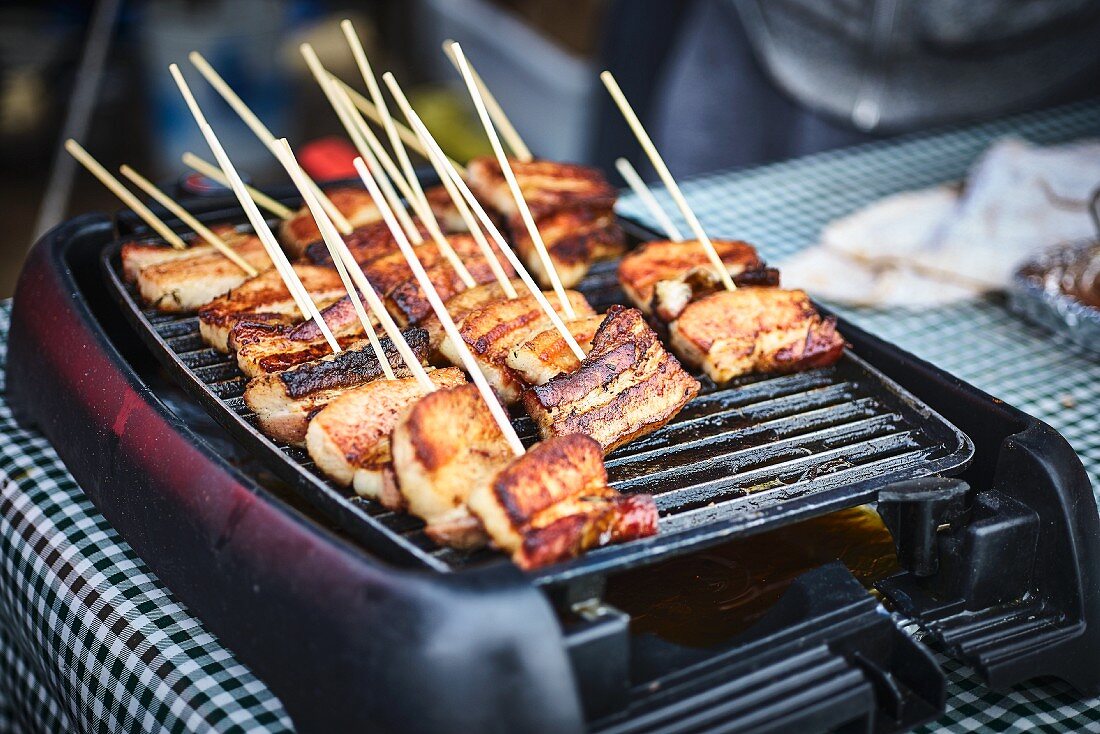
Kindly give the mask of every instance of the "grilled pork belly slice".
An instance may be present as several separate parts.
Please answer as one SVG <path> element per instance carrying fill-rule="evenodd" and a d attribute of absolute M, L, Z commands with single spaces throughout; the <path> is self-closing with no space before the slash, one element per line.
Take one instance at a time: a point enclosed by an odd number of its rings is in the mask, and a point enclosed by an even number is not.
<path fill-rule="evenodd" d="M 391 438 L 393 465 L 399 491 L 404 498 L 409 512 L 426 521 L 426 533 L 440 544 L 467 549 L 483 545 L 486 539 L 478 524 L 466 511 L 466 500 L 472 488 L 485 484 L 513 457 L 512 451 L 476 387 L 470 384 L 434 392 L 419 400 L 394 425 Z"/>
<path fill-rule="evenodd" d="M 655 314 L 664 322 L 673 320 L 688 302 L 723 287 L 717 271 L 711 264 L 703 245 L 697 240 L 679 242 L 659 240 L 645 243 L 624 256 L 619 264 L 618 275 L 620 283 L 631 302 L 647 314 Z M 778 271 L 767 267 L 753 246 L 745 242 L 728 240 L 711 240 L 736 285 L 777 285 L 779 280 Z"/>
<path fill-rule="evenodd" d="M 370 195 L 366 190 L 357 188 L 339 188 L 326 191 L 327 196 L 353 227 L 360 227 L 381 220 L 381 216 Z M 321 239 L 320 232 L 309 208 L 304 205 L 289 219 L 284 220 L 280 226 L 279 238 L 291 259 L 300 258 L 308 245 Z"/>
<path fill-rule="evenodd" d="M 283 323 L 241 320 L 232 327 L 228 339 L 228 349 L 236 354 L 238 365 L 242 372 L 250 377 L 283 371 L 299 364 L 323 357 L 332 350 L 314 321 L 287 324 Z M 344 347 L 365 338 L 361 323 L 349 298 L 345 296 L 320 311 L 340 346 Z M 371 324 L 375 325 L 375 320 L 370 318 Z"/>
<path fill-rule="evenodd" d="M 163 312 L 186 312 L 195 310 L 246 281 L 249 277 L 243 270 L 211 246 L 202 244 L 188 250 L 199 250 L 184 258 L 175 258 L 155 263 L 142 268 L 136 276 L 136 284 L 143 301 Z M 230 246 L 260 273 L 273 266 L 260 240 L 254 236 L 236 237 Z"/>
<path fill-rule="evenodd" d="M 391 461 L 390 434 L 399 417 L 425 395 L 415 378 L 403 377 L 395 380 L 376 380 L 348 391 L 337 397 L 313 417 L 306 431 L 306 447 L 311 457 L 324 474 L 341 486 L 352 486 L 358 495 L 372 499 L 383 499 L 384 473 Z M 461 385 L 466 381 L 463 373 L 455 367 L 429 371 L 431 381 L 443 390 Z M 453 440 L 455 425 L 443 440 Z"/>
<path fill-rule="evenodd" d="M 556 328 L 551 327 L 512 348 L 505 361 L 507 366 L 515 372 L 521 381 L 529 385 L 541 385 L 557 375 L 575 370 L 581 363 Z M 605 319 L 602 314 L 564 322 L 583 351 L 589 352 L 596 332 Z"/>
<path fill-rule="evenodd" d="M 457 209 L 446 188 L 441 184 L 424 190 L 428 204 L 440 227 L 445 232 L 461 233 L 468 231 L 465 223 Z"/>
<path fill-rule="evenodd" d="M 667 423 L 698 393 L 700 385 L 663 346 L 639 310 L 613 306 L 592 340 L 592 349 L 576 370 L 555 377 L 524 392 L 524 404 L 544 438 L 579 433 L 590 435 L 608 452 L 638 437 L 651 433 Z"/>
<path fill-rule="evenodd" d="M 516 564 L 525 569 L 534 569 L 572 558 L 591 548 L 651 536 L 657 533 L 658 511 L 650 495 L 623 495 L 608 486 L 601 446 L 588 436 L 573 434 L 548 439 L 532 447 L 522 456 L 516 458 L 489 482 L 476 484 L 467 501 L 470 512 L 478 518 L 495 546 L 509 553 Z"/>
<path fill-rule="evenodd" d="M 556 271 L 565 287 L 571 287 L 579 283 L 594 262 L 619 257 L 625 251 L 625 238 L 611 208 L 598 209 L 588 206 L 576 206 L 553 211 L 538 218 L 536 224 Z M 509 230 L 516 247 L 530 271 L 543 286 L 550 286 L 551 282 L 544 269 L 539 254 L 519 216 L 509 218 Z"/>
<path fill-rule="evenodd" d="M 463 291 L 445 301 L 445 307 L 456 324 L 460 324 L 469 313 L 488 304 L 506 298 L 504 290 L 500 284 L 494 280 Z M 433 356 L 437 354 L 445 337 L 445 332 L 433 310 L 416 324 L 428 332 L 430 349 Z M 526 293 L 526 287 L 520 279 L 514 278 L 510 282 L 517 293 Z"/>
<path fill-rule="evenodd" d="M 564 208 L 587 207 L 597 211 L 610 211 L 617 199 L 617 192 L 597 169 L 579 165 L 543 160 L 524 162 L 509 158 L 509 162 L 528 207 L 536 220 L 546 215 Z M 496 157 L 473 158 L 467 165 L 467 179 L 471 189 L 477 198 L 508 218 L 519 214 Z"/>
<path fill-rule="evenodd" d="M 377 221 L 355 228 L 350 234 L 343 237 L 345 243 L 353 258 L 362 266 L 380 257 L 400 252 L 393 235 L 384 221 Z M 314 264 L 328 266 L 334 265 L 327 246 L 323 241 L 316 241 L 305 247 L 304 258 Z M 426 228 L 414 219 L 422 236 L 426 238 L 428 234 Z"/>
<path fill-rule="evenodd" d="M 385 299 L 388 310 L 399 324 L 418 324 L 430 316 L 434 316 L 434 312 L 417 279 L 411 275 L 408 279 L 391 290 Z M 447 238 L 476 284 L 488 284 L 496 279 L 488 259 L 483 256 L 472 235 L 456 234 Z M 448 261 L 442 259 L 437 265 L 426 268 L 426 272 L 441 299 L 446 302 L 467 289 L 465 284 Z M 515 274 L 511 266 L 502 258 L 494 244 L 490 243 L 506 275 L 510 277 Z"/>
<path fill-rule="evenodd" d="M 731 291 L 719 291 L 689 304 L 669 326 L 672 347 L 688 364 L 701 368 L 716 382 L 725 382 L 735 377 L 753 372 L 789 372 L 829 365 L 841 357 L 845 343 L 837 331 L 835 317 L 821 317 L 804 291 L 762 287 L 746 287 Z"/>
<path fill-rule="evenodd" d="M 505 362 L 512 348 L 552 326 L 550 320 L 533 296 L 527 295 L 515 299 L 495 301 L 468 313 L 459 327 L 459 332 L 470 349 L 491 386 L 505 402 L 514 403 L 519 399 L 523 385 Z M 592 316 L 596 314 L 581 293 L 575 291 L 565 291 L 578 317 Z M 440 352 L 455 365 L 461 365 L 459 354 L 449 339 L 444 339 Z M 561 305 L 554 293 L 546 293 L 547 299 L 560 312 Z"/>
<path fill-rule="evenodd" d="M 229 335 L 233 326 L 241 320 L 281 323 L 290 323 L 300 317 L 295 303 L 277 271 L 272 268 L 250 279 L 199 309 L 200 332 L 205 342 L 220 351 L 227 352 Z M 346 292 L 335 269 L 298 263 L 293 266 L 308 293 L 320 307 L 327 306 Z"/>
<path fill-rule="evenodd" d="M 367 339 L 351 344 L 345 351 L 296 366 L 280 373 L 263 375 L 250 380 L 244 394 L 245 402 L 256 414 L 260 429 L 274 440 L 298 446 L 304 442 L 309 419 L 337 396 L 351 389 L 383 377 L 384 373 L 377 356 Z M 405 377 L 411 373 L 390 340 L 384 337 L 381 342 L 388 361 L 398 377 Z M 411 329 L 403 332 L 405 339 L 421 360 L 426 352 L 427 336 L 423 330 Z"/>

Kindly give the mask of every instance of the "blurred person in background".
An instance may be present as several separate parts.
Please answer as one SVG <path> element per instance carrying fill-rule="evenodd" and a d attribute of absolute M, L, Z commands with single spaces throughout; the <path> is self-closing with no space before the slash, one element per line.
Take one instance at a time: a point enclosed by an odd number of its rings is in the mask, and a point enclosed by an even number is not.
<path fill-rule="evenodd" d="M 1100 94 L 1100 3 L 1084 0 L 700 0 L 684 5 L 676 35 L 659 70 L 643 66 L 634 73 L 635 87 L 650 85 L 649 118 L 656 142 L 677 175 L 753 165 L 947 123 L 978 121 Z M 632 39 L 608 39 L 610 66 L 616 73 L 629 75 L 641 52 L 618 48 Z M 651 3 L 625 0 L 612 13 L 669 13 Z M 636 75 L 656 72 L 644 81 Z M 667 24 L 655 32 L 668 35 Z"/>

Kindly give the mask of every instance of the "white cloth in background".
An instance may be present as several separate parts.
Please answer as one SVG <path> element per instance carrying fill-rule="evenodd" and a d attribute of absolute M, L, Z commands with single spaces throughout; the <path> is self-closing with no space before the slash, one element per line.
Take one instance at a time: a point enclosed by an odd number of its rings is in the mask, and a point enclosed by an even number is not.
<path fill-rule="evenodd" d="M 1086 141 L 1051 147 L 1037 147 L 1014 137 L 995 142 L 974 164 L 962 195 L 954 187 L 944 186 L 892 195 L 825 226 L 818 245 L 802 252 L 781 265 L 784 286 L 804 288 L 813 295 L 851 305 L 925 307 L 967 299 L 1007 287 L 1017 265 L 1037 251 L 1059 242 L 1094 236 L 1093 226 L 1085 205 L 1100 182 L 1100 141 Z"/>

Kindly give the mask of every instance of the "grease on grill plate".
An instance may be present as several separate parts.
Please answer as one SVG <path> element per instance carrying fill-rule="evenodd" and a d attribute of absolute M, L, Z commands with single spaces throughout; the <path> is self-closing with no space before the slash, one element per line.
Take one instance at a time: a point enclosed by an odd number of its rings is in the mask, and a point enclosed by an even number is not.
<path fill-rule="evenodd" d="M 636 634 L 650 634 L 686 647 L 711 648 L 746 630 L 770 609 L 798 575 L 839 559 L 867 587 L 899 570 L 892 538 L 875 511 L 865 505 L 826 515 L 673 559 L 653 566 L 630 571 L 609 578 L 605 600 L 631 616 L 631 631 Z"/>

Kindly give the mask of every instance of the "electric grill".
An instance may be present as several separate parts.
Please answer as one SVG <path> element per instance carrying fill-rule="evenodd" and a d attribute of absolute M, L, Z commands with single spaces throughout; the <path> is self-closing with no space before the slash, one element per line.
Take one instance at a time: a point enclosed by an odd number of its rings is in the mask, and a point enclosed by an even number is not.
<path fill-rule="evenodd" d="M 852 350 L 833 368 L 792 375 L 750 378 L 721 387 L 710 384 L 670 425 L 607 456 L 609 477 L 618 490 L 653 492 L 662 514 L 659 536 L 589 552 L 573 561 L 524 574 L 495 552 L 463 554 L 433 546 L 417 521 L 341 492 L 316 473 L 303 453 L 272 443 L 254 428 L 240 398 L 244 383 L 231 360 L 201 344 L 195 319 L 144 311 L 118 276 L 118 238 L 144 237 L 133 217 L 80 216 L 50 231 L 32 251 L 16 292 L 9 347 L 8 382 L 16 416 L 46 433 L 84 490 L 163 581 L 280 696 L 300 729 L 339 730 L 372 724 L 384 730 L 673 732 L 802 730 L 901 731 L 932 719 L 943 709 L 945 678 L 926 647 L 907 635 L 843 565 L 832 563 L 801 575 L 763 619 L 721 644 L 701 650 L 630 632 L 629 617 L 603 599 L 607 580 L 720 542 L 872 501 L 893 535 L 902 571 L 877 585 L 892 610 L 922 627 L 924 642 L 974 667 L 994 687 L 1052 674 L 1088 692 L 1100 688 L 1100 580 L 1097 576 L 1100 529 L 1087 475 L 1070 446 L 1051 428 L 847 323 L 840 324 Z M 597 266 L 581 286 L 597 308 L 622 301 L 611 266 Z M 240 221 L 223 201 L 202 204 L 207 222 Z M 231 440 L 214 448 L 207 425 L 210 417 Z M 533 425 L 517 415 L 521 436 L 533 442 Z M 624 221 L 634 238 L 651 235 Z"/>

